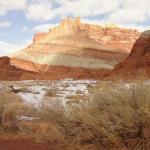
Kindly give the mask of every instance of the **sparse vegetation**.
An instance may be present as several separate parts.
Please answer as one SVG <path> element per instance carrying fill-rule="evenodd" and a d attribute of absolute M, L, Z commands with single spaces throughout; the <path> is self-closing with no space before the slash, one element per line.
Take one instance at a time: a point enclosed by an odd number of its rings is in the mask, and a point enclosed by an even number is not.
<path fill-rule="evenodd" d="M 2 93 L 0 99 L 0 111 L 1 127 L 4 123 L 3 122 L 7 120 L 12 124 L 17 122 L 18 131 L 26 135 L 31 135 L 39 139 L 47 140 L 52 143 L 57 143 L 66 147 L 65 149 L 78 150 L 90 150 L 88 149 L 97 150 L 150 150 L 150 84 L 145 81 L 136 81 L 136 83 L 123 83 L 101 82 L 99 86 L 93 88 L 91 94 L 81 103 L 74 105 L 64 105 L 60 100 L 52 101 L 45 101 L 37 108 L 29 108 L 24 111 L 20 112 L 16 105 L 10 105 L 11 103 L 6 101 L 6 99 L 2 97 Z M 16 117 L 18 113 L 22 115 L 29 115 L 32 117 L 36 117 L 41 118 L 37 120 L 25 121 L 16 121 Z"/>
<path fill-rule="evenodd" d="M 55 97 L 57 95 L 56 91 L 52 90 L 49 91 L 48 90 L 45 96 L 51 97 Z"/>
<path fill-rule="evenodd" d="M 16 117 L 20 112 L 21 104 L 21 100 L 18 96 L 13 93 L 3 92 L 1 92 L 0 95 L 0 126 L 3 130 L 8 131 L 15 131 L 17 127 L 16 120 L 17 120 Z"/>
<path fill-rule="evenodd" d="M 120 150 L 124 149 L 131 150 L 149 150 L 150 148 L 150 111 L 150 85 L 145 83 L 139 82 L 139 83 L 127 85 L 126 86 L 115 84 L 106 83 L 102 84 L 93 91 L 89 98 L 83 103 L 79 105 L 71 106 L 66 111 L 63 106 L 59 103 L 52 105 L 46 105 L 41 113 L 43 117 L 47 120 L 54 123 L 61 135 L 67 145 L 72 146 L 72 149 L 87 149 L 100 150 L 98 149 L 107 150 L 114 150 L 118 149 Z"/>

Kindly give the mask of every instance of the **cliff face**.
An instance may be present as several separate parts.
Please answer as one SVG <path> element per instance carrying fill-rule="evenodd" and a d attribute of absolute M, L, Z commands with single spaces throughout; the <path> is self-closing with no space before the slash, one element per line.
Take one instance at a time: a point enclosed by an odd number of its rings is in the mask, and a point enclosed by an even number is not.
<path fill-rule="evenodd" d="M 124 61 L 117 65 L 116 66 L 113 72 L 116 74 L 124 74 L 128 73 L 135 76 L 140 72 L 142 73 L 142 72 L 146 73 L 149 78 L 150 76 L 150 31 L 147 31 L 143 32 L 137 41 L 136 41 L 130 54 Z"/>
<path fill-rule="evenodd" d="M 60 43 L 69 45 L 73 46 L 71 44 L 71 39 L 69 39 L 69 41 L 66 39 L 67 44 L 62 41 L 56 40 L 58 37 L 60 40 L 60 37 L 65 36 L 73 36 L 76 41 L 72 41 L 73 42 L 77 44 L 78 46 L 82 46 L 81 44 L 86 47 L 91 47 L 103 50 L 117 51 L 124 53 L 126 52 L 130 52 L 131 49 L 135 41 L 139 36 L 139 32 L 135 30 L 128 29 L 124 29 L 108 25 L 104 26 L 93 25 L 89 24 L 81 23 L 80 18 L 73 19 L 69 18 L 67 18 L 62 21 L 59 26 L 52 29 L 50 29 L 50 31 L 46 33 L 39 33 L 34 36 L 33 42 L 36 43 L 46 43 L 48 44 L 53 43 L 57 44 Z M 82 40 L 89 41 L 91 42 L 89 43 L 81 43 L 85 41 L 82 41 Z M 83 39 L 80 41 L 80 38 Z"/>
<path fill-rule="evenodd" d="M 8 57 L 0 57 L 0 80 L 50 80 L 68 78 L 72 78 L 83 79 L 92 78 L 99 79 L 103 75 L 107 73 L 107 70 L 103 69 L 100 71 L 96 69 L 85 69 L 78 67 L 68 67 L 62 66 L 56 67 L 58 66 L 52 67 L 51 66 L 48 70 L 47 68 L 47 65 L 42 65 L 36 64 L 33 62 L 22 60 L 17 59 L 13 59 L 13 62 L 17 61 L 16 62 L 16 63 L 18 66 L 18 67 L 14 66 L 11 62 L 10 58 Z M 29 66 L 32 71 L 28 71 Z M 25 69 L 22 69 L 19 67 L 20 66 Z M 43 71 L 45 71 L 46 70 L 45 74 Z M 38 73 L 37 71 L 38 69 Z"/>
<path fill-rule="evenodd" d="M 31 79 L 29 80 L 34 79 L 46 79 L 46 77 L 40 75 L 40 74 L 33 72 L 24 70 L 20 68 L 14 67 L 16 66 L 11 65 L 10 58 L 8 57 L 0 57 L 0 80 L 27 80 Z"/>
<path fill-rule="evenodd" d="M 73 19 L 71 18 L 65 18 L 60 24 L 60 25 L 56 27 L 49 30 L 49 32 L 43 33 L 37 33 L 33 39 L 33 43 L 23 50 L 17 53 L 12 56 L 11 63 L 16 66 L 23 68 L 25 67 L 28 70 L 39 72 L 51 72 L 52 68 L 62 68 L 60 67 L 67 68 L 74 68 L 74 74 L 79 73 L 75 68 L 79 68 L 85 71 L 86 69 L 89 73 L 89 70 L 103 70 L 107 69 L 109 70 L 113 69 L 116 64 L 120 62 L 127 57 L 131 50 L 133 44 L 139 36 L 141 34 L 135 30 L 118 28 L 118 27 L 107 26 L 89 25 L 91 24 L 81 23 L 80 18 Z M 43 69 L 40 68 L 47 68 Z"/>

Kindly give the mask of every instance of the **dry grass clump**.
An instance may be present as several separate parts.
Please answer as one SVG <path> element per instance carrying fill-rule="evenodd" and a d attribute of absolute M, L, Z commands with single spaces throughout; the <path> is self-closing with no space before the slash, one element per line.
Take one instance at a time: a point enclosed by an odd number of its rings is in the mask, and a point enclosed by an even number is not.
<path fill-rule="evenodd" d="M 44 101 L 40 106 L 36 108 L 32 108 L 24 106 L 20 106 L 20 100 L 11 93 L 0 94 L 0 127 L 4 129 L 4 126 L 11 130 L 17 128 L 18 131 L 26 135 L 32 135 L 38 139 L 46 140 L 52 143 L 65 146 L 65 150 L 134 150 L 150 150 L 150 84 L 145 81 L 140 81 L 133 83 L 127 83 L 121 82 L 117 83 L 109 82 L 100 82 L 100 85 L 92 89 L 91 94 L 81 103 L 74 105 L 64 105 L 61 100 L 58 99 L 53 101 Z M 16 116 L 26 115 L 30 116 L 40 118 L 39 120 L 24 121 L 16 122 Z"/>
<path fill-rule="evenodd" d="M 65 97 L 69 100 L 65 103 L 69 105 L 75 104 L 79 104 L 87 99 L 88 98 L 84 95 L 73 95 Z"/>
<path fill-rule="evenodd" d="M 108 145 L 108 149 L 112 149 L 115 145 L 116 149 L 119 145 L 122 150 L 122 148 L 142 150 L 150 150 L 150 85 L 146 84 L 136 83 L 138 84 L 133 85 L 129 88 L 125 88 L 125 86 L 121 86 L 106 84 L 100 86 L 102 87 L 97 88 L 91 96 L 91 99 L 84 103 L 79 112 L 77 112 L 77 116 L 82 123 L 86 124 L 86 128 L 91 128 L 90 132 L 95 141 L 97 141 L 96 145 L 101 144 L 105 149 Z"/>
<path fill-rule="evenodd" d="M 57 94 L 58 93 L 54 90 L 50 90 L 46 92 L 45 96 L 51 97 L 55 97 Z"/>
<path fill-rule="evenodd" d="M 0 128 L 3 128 L 1 129 L 9 132 L 14 131 L 15 131 L 17 127 L 17 117 L 16 117 L 20 112 L 21 108 L 22 104 L 21 106 L 21 101 L 20 96 L 19 98 L 16 94 L 9 92 L 1 92 L 0 95 Z"/>
<path fill-rule="evenodd" d="M 139 81 L 144 80 L 142 81 L 150 79 L 150 74 L 144 70 L 140 69 L 138 70 L 136 70 L 132 71 L 134 70 L 127 72 L 129 71 L 127 71 L 123 73 L 118 73 L 120 72 L 113 74 L 106 74 L 104 79 L 102 80 L 111 81 L 117 82 L 120 81 L 126 81 L 126 80 L 130 81 L 137 80 L 141 80 Z"/>
<path fill-rule="evenodd" d="M 140 83 L 140 82 L 127 87 L 108 83 L 102 84 L 94 90 L 87 100 L 79 105 L 70 106 L 66 108 L 60 103 L 56 103 L 55 105 L 47 104 L 40 110 L 41 117 L 42 117 L 55 125 L 55 127 L 59 133 L 59 136 L 63 139 L 64 143 L 73 149 L 86 150 L 90 149 L 97 150 L 149 150 L 150 148 L 150 85 L 145 83 Z"/>
<path fill-rule="evenodd" d="M 16 94 L 12 92 L 6 91 L 1 91 L 0 94 L 0 131 L 3 132 L 14 133 L 20 132 L 19 124 L 20 120 L 19 118 L 23 116 L 27 116 L 36 117 L 38 114 L 33 107 L 29 107 L 31 106 L 25 104 L 22 102 L 22 98 Z"/>

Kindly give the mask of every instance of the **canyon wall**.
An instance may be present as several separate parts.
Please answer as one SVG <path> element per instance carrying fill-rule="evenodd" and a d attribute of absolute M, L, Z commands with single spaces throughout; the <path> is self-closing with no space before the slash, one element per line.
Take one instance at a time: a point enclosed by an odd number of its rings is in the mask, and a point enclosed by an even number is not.
<path fill-rule="evenodd" d="M 98 74 L 104 70 L 112 70 L 115 65 L 119 63 L 126 58 L 129 54 L 135 41 L 139 38 L 140 33 L 136 30 L 120 28 L 116 26 L 108 26 L 110 25 L 105 26 L 93 25 L 81 22 L 79 17 L 75 19 L 67 18 L 61 21 L 60 25 L 49 30 L 48 32 L 35 34 L 33 39 L 33 43 L 26 48 L 14 54 L 11 58 L 11 62 L 12 64 L 21 68 L 26 68 L 26 70 L 34 71 L 42 73 L 46 73 L 55 71 L 56 74 L 60 74 L 59 73 L 60 68 L 63 68 L 64 72 L 61 74 L 65 74 L 68 78 L 67 71 L 70 67 L 73 72 L 74 70 L 74 74 L 79 74 L 75 77 L 83 76 L 83 72 L 87 73 L 93 71 L 99 72 Z M 58 67 L 59 69 L 53 69 Z"/>
<path fill-rule="evenodd" d="M 116 65 L 116 66 L 113 72 L 114 75 L 123 74 L 124 76 L 128 75 L 133 76 L 137 76 L 142 73 L 143 75 L 143 72 L 146 76 L 150 77 L 150 30 L 143 32 L 139 38 L 135 43 L 129 56 L 122 62 Z"/>
<path fill-rule="evenodd" d="M 22 69 L 12 65 L 10 61 L 10 58 L 8 57 L 0 57 L 0 80 L 22 80 L 37 79 L 42 79 L 42 77 L 40 77 L 40 75 L 34 72 L 29 71 L 25 70 Z"/>

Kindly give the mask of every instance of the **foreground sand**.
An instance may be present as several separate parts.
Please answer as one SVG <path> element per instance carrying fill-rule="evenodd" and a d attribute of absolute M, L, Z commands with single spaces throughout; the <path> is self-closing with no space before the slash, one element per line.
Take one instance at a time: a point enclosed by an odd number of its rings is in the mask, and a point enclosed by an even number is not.
<path fill-rule="evenodd" d="M 56 149 L 54 146 L 43 143 L 39 143 L 31 141 L 32 140 L 17 139 L 0 139 L 0 150 L 51 150 L 49 149 L 53 150 L 57 150 Z"/>

